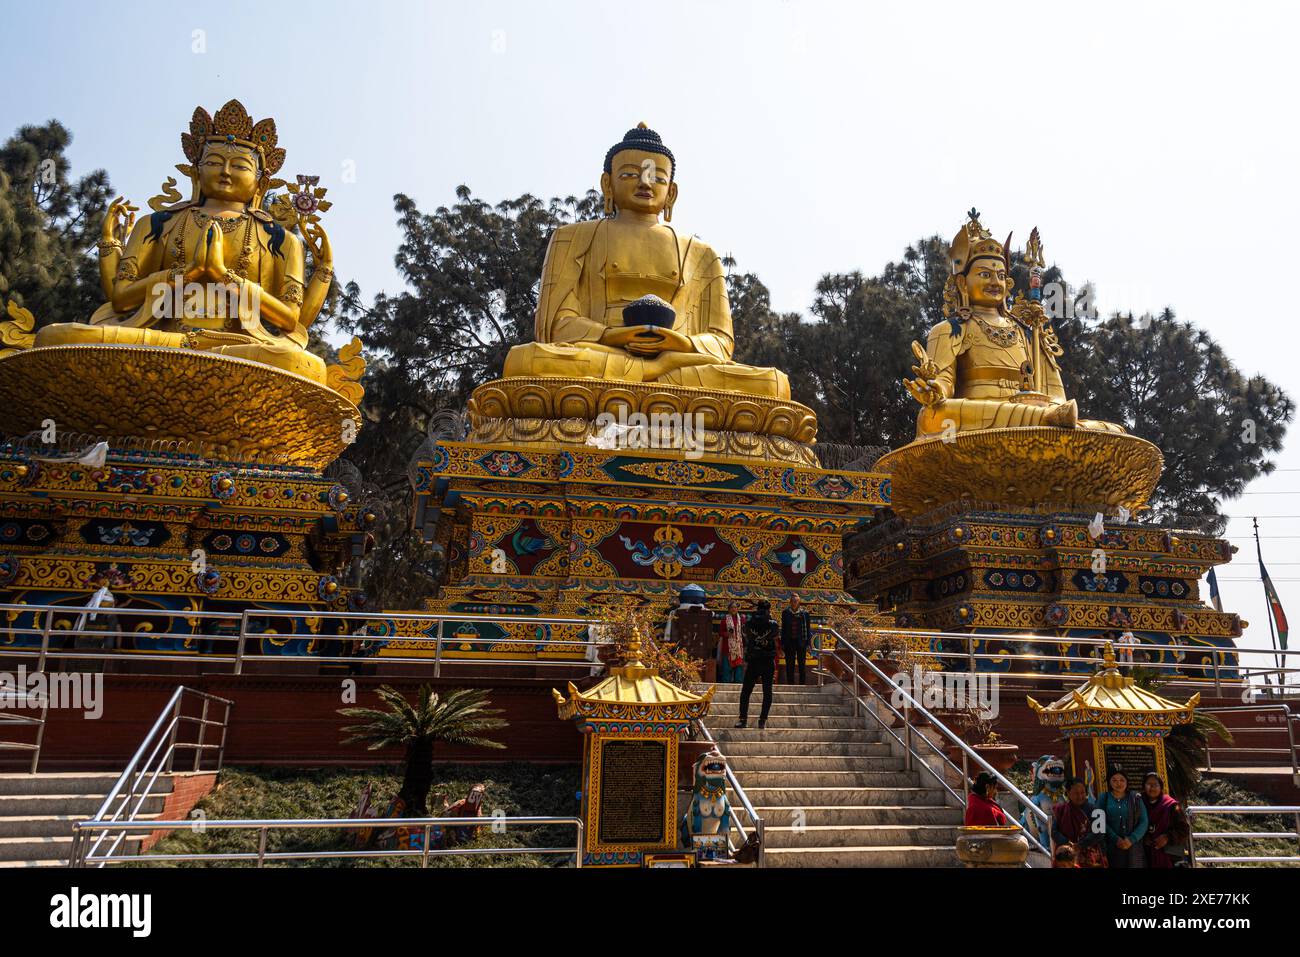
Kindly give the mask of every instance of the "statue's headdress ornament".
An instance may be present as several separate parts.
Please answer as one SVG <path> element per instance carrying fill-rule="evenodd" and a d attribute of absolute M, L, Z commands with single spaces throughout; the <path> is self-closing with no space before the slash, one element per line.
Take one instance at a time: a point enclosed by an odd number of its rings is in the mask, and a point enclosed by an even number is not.
<path fill-rule="evenodd" d="M 611 147 L 605 156 L 603 168 L 606 173 L 612 172 L 612 160 L 617 153 L 624 150 L 639 150 L 666 156 L 670 163 L 670 181 L 675 177 L 676 165 L 675 159 L 670 149 L 664 145 L 659 134 L 649 128 L 642 122 L 635 128 L 627 131 L 622 141 Z"/>
<path fill-rule="evenodd" d="M 278 139 L 275 121 L 269 117 L 255 123 L 243 105 L 234 98 L 219 109 L 214 118 L 202 106 L 195 108 L 188 132 L 182 133 L 182 146 L 186 157 L 193 166 L 198 164 L 207 145 L 216 142 L 232 143 L 249 149 L 259 154 L 262 166 L 262 190 L 269 185 L 271 177 L 283 166 L 286 150 L 277 147 Z"/>
<path fill-rule="evenodd" d="M 974 262 L 981 259 L 991 259 L 1001 262 L 1009 268 L 1008 251 L 1011 237 L 1009 233 L 1006 244 L 1000 243 L 979 223 L 979 211 L 973 208 L 968 212 L 969 220 L 960 230 L 950 245 L 948 253 L 953 275 L 967 273 Z"/>

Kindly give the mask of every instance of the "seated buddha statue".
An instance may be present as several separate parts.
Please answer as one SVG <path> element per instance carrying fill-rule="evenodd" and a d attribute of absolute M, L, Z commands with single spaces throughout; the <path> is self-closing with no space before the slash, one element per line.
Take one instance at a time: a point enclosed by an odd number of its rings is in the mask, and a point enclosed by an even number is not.
<path fill-rule="evenodd" d="M 789 399 L 788 377 L 777 369 L 752 367 L 733 362 L 734 338 L 723 267 L 715 251 L 697 238 L 682 235 L 670 223 L 678 192 L 673 154 L 657 134 L 642 123 L 606 152 L 601 182 L 607 218 L 561 226 L 553 233 L 546 256 L 536 322 L 536 341 L 511 348 L 504 366 L 505 377 L 547 376 L 590 377 L 627 382 L 657 382 Z M 659 326 L 625 322 L 624 308 L 652 296 L 672 308 L 671 320 Z"/>
<path fill-rule="evenodd" d="M 904 379 L 905 387 L 922 406 L 917 423 L 918 440 L 965 431 L 1028 426 L 1045 426 L 1124 432 L 1124 428 L 1111 423 L 1080 419 L 1076 402 L 1066 396 L 1057 359 L 1063 353 L 1039 298 L 1020 298 L 1010 306 L 1010 253 L 1007 244 L 999 243 L 981 224 L 974 209 L 948 250 L 951 271 L 944 288 L 943 316 L 948 317 L 930 330 L 925 349 L 913 342 L 915 380 Z M 1041 270 L 1041 246 L 1035 229 L 1026 256 L 1032 270 Z"/>
<path fill-rule="evenodd" d="M 285 160 L 272 118 L 254 123 L 242 104 L 232 99 L 212 117 L 201 107 L 194 112 L 189 132 L 182 135 L 182 146 L 189 163 L 176 167 L 192 179 L 192 199 L 164 207 L 165 195 L 149 203 L 155 212 L 135 223 L 135 208 L 119 198 L 110 206 L 99 245 L 101 282 L 108 301 L 84 323 L 54 324 L 39 330 L 34 345 L 103 344 L 197 348 L 260 362 L 325 383 L 326 369 L 321 359 L 306 351 L 308 330 L 323 305 L 332 277 L 332 256 L 327 236 L 314 218 L 296 220 L 310 245 L 315 269 L 306 280 L 304 242 L 292 232 L 293 218 L 273 217 L 261 208 L 266 191 L 284 183 L 273 178 Z"/>

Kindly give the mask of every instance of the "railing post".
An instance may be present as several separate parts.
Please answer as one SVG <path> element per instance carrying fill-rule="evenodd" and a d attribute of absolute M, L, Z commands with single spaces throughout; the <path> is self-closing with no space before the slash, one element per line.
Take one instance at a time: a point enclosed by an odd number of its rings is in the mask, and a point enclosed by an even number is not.
<path fill-rule="evenodd" d="M 197 773 L 200 769 L 200 764 L 203 753 L 203 747 L 209 708 L 209 698 L 204 696 L 200 719 L 197 746 L 196 744 L 193 766 L 193 771 Z"/>
<path fill-rule="evenodd" d="M 440 677 L 441 658 L 443 643 L 445 619 L 439 619 L 436 635 L 434 670 L 434 677 Z"/>
<path fill-rule="evenodd" d="M 248 610 L 243 610 L 241 614 L 235 659 L 233 667 L 233 672 L 236 676 L 242 674 L 242 669 L 244 653 L 244 649 L 247 636 L 248 616 Z"/>
<path fill-rule="evenodd" d="M 42 628 L 42 637 L 37 669 L 38 673 L 43 673 L 46 669 L 49 644 L 53 618 L 53 609 L 45 611 L 45 622 Z"/>
<path fill-rule="evenodd" d="M 165 769 L 167 773 L 171 773 L 173 769 L 173 763 L 177 738 L 180 726 L 180 718 L 184 696 L 183 692 L 176 697 L 176 702 L 173 708 L 172 725 L 166 755 Z"/>
<path fill-rule="evenodd" d="M 904 731 L 905 759 L 905 769 L 910 772 L 914 769 L 912 740 L 911 709 L 910 703 L 908 698 L 904 696 L 903 705 Z"/>
<path fill-rule="evenodd" d="M 852 711 L 852 716 L 856 718 L 860 716 L 859 694 L 859 669 L 857 656 L 852 657 L 853 668 Z"/>
<path fill-rule="evenodd" d="M 430 849 L 431 829 L 431 825 L 426 823 L 423 828 L 423 833 L 421 863 L 421 869 L 427 869 Z"/>
<path fill-rule="evenodd" d="M 1222 697 L 1221 681 L 1219 665 L 1220 657 L 1219 653 L 1213 653 L 1211 657 L 1213 666 L 1214 682 L 1216 697 Z"/>
<path fill-rule="evenodd" d="M 215 772 L 219 773 L 222 769 L 224 762 L 224 753 L 232 703 L 228 700 L 225 704 L 225 708 L 216 764 Z"/>
<path fill-rule="evenodd" d="M 259 829 L 259 836 L 258 851 L 257 868 L 263 868 L 268 834 L 268 826 L 262 825 Z"/>
<path fill-rule="evenodd" d="M 1189 807 L 1187 811 L 1188 827 L 1188 868 L 1195 868 L 1195 815 L 1193 810 Z"/>
<path fill-rule="evenodd" d="M 974 634 L 968 634 L 966 639 L 968 648 L 968 665 L 970 673 L 973 675 L 976 671 L 977 666 L 974 649 Z"/>
<path fill-rule="evenodd" d="M 576 826 L 575 868 L 580 868 L 584 865 L 582 860 L 584 840 L 584 824 L 579 820 Z"/>

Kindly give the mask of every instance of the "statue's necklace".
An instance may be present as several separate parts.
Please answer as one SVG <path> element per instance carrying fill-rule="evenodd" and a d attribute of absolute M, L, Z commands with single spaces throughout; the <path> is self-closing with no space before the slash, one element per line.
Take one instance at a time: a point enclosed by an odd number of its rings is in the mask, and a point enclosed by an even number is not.
<path fill-rule="evenodd" d="M 985 321 L 982 317 L 973 314 L 972 316 L 981 329 L 994 344 L 1005 347 L 1009 347 L 1018 344 L 1020 340 L 1018 328 L 1014 325 L 1003 327 L 997 327 Z"/>

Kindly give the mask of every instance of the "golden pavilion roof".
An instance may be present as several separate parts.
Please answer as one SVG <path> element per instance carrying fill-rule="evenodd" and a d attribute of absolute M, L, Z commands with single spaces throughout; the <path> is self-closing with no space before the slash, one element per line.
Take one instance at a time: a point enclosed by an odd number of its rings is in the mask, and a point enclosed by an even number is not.
<path fill-rule="evenodd" d="M 701 696 L 677 687 L 660 676 L 656 668 L 646 666 L 640 659 L 640 640 L 635 638 L 630 644 L 628 660 L 622 665 L 611 668 L 609 676 L 588 690 L 580 692 L 572 682 L 568 683 L 569 696 L 567 700 L 558 690 L 551 690 L 561 718 L 651 719 L 684 721 L 707 714 L 713 693 L 713 687 Z"/>
<path fill-rule="evenodd" d="M 1152 726 L 1169 727 L 1191 721 L 1200 696 L 1197 692 L 1186 704 L 1172 701 L 1137 685 L 1134 679 L 1118 670 L 1113 644 L 1108 642 L 1105 647 L 1102 667 L 1085 684 L 1045 707 L 1027 695 L 1027 701 L 1043 724 L 1062 726 L 1121 724 L 1126 725 L 1136 723 Z"/>

